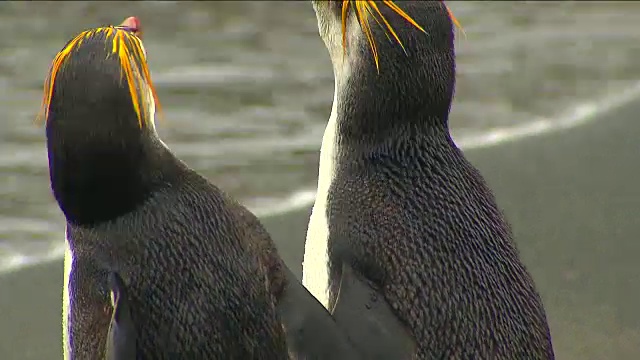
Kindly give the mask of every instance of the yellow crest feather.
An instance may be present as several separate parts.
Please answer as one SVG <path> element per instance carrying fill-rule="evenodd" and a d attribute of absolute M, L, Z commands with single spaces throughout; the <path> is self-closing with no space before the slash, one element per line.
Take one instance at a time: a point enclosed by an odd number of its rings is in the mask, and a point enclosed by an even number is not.
<path fill-rule="evenodd" d="M 48 120 L 50 103 L 52 99 L 55 81 L 60 70 L 66 62 L 73 51 L 77 51 L 84 40 L 93 36 L 103 33 L 105 37 L 105 45 L 108 46 L 110 39 L 111 47 L 109 55 L 114 54 L 119 57 L 121 76 L 121 80 L 126 79 L 135 112 L 141 127 L 149 120 L 149 116 L 145 116 L 143 109 L 149 105 L 147 97 L 136 90 L 136 80 L 143 80 L 149 87 L 158 110 L 160 110 L 160 103 L 151 79 L 150 72 L 147 65 L 146 58 L 141 39 L 134 33 L 116 26 L 109 26 L 91 29 L 80 33 L 74 38 L 55 56 L 44 84 L 44 92 L 41 109 L 38 119 Z"/>
<path fill-rule="evenodd" d="M 388 38 L 390 33 L 398 44 L 405 50 L 403 44 L 395 31 L 383 15 L 378 6 L 374 0 L 343 0 L 342 7 L 342 39 L 343 51 L 346 51 L 347 44 L 346 31 L 349 6 L 353 4 L 359 22 L 371 49 L 377 69 L 379 70 L 379 56 L 376 43 L 368 20 L 371 16 L 384 30 Z M 420 31 L 425 32 L 425 30 L 406 13 L 391 0 L 382 0 L 381 3 L 385 5 L 403 18 Z M 449 16 L 456 27 L 464 31 L 450 9 L 445 5 Z"/>

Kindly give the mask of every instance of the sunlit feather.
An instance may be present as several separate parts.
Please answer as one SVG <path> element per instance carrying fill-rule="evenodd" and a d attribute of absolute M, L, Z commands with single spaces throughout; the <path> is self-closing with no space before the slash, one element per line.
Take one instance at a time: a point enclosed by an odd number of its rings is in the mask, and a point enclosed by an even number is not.
<path fill-rule="evenodd" d="M 49 74 L 44 84 L 44 93 L 41 110 L 38 119 L 48 120 L 50 103 L 52 99 L 55 81 L 59 72 L 74 51 L 78 51 L 85 40 L 104 32 L 106 49 L 110 50 L 106 56 L 115 55 L 119 57 L 121 80 L 126 79 L 133 107 L 141 127 L 152 118 L 142 110 L 149 107 L 149 99 L 142 93 L 143 89 L 138 89 L 144 82 L 149 87 L 158 110 L 160 109 L 160 103 L 155 89 L 152 82 L 141 40 L 136 33 L 117 26 L 107 26 L 88 30 L 79 34 L 68 43 L 55 57 L 50 68 Z"/>
<path fill-rule="evenodd" d="M 343 49 L 346 54 L 347 40 L 347 22 L 350 6 L 353 5 L 358 21 L 372 52 L 377 69 L 379 70 L 379 55 L 377 46 L 368 20 L 372 18 L 381 26 L 389 38 L 393 37 L 401 47 L 406 52 L 405 48 L 397 33 L 383 15 L 375 0 L 343 0 L 341 13 L 342 17 L 342 37 Z M 421 26 L 391 0 L 383 0 L 379 1 L 400 16 L 417 29 L 423 32 L 426 32 Z M 456 27 L 461 29 L 464 32 L 459 22 L 455 17 L 450 9 L 445 5 L 449 16 Z"/>

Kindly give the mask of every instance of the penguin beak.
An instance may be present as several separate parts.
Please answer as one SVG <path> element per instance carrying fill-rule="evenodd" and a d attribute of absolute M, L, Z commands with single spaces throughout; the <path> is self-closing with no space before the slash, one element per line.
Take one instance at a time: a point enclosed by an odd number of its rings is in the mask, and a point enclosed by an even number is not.
<path fill-rule="evenodd" d="M 142 39 L 142 31 L 139 19 L 135 15 L 127 18 L 119 25 L 114 27 L 125 30 L 131 32 L 139 38 Z M 146 57 L 147 54 L 143 44 L 141 42 L 141 46 Z"/>
<path fill-rule="evenodd" d="M 136 17 L 132 16 L 127 18 L 119 25 L 115 27 L 120 28 L 121 28 L 131 32 L 135 34 L 136 36 L 141 37 L 142 33 L 140 25 L 140 21 Z"/>

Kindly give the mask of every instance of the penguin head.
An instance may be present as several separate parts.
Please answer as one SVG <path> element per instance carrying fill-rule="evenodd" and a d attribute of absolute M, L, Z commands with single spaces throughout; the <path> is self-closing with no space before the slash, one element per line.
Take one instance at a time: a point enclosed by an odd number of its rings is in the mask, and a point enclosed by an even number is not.
<path fill-rule="evenodd" d="M 55 56 L 44 85 L 44 93 L 40 117 L 46 122 L 48 136 L 52 127 L 70 138 L 76 133 L 78 140 L 82 138 L 93 141 L 97 144 L 109 137 L 117 136 L 122 139 L 139 137 L 142 133 L 155 130 L 154 119 L 156 107 L 159 103 L 151 79 L 147 63 L 147 56 L 141 37 L 139 22 L 135 17 L 129 17 L 119 26 L 107 26 L 90 29 L 82 32 L 69 41 Z"/>
<path fill-rule="evenodd" d="M 329 52 L 333 65 L 337 91 L 359 103 L 367 103 L 374 106 L 370 108 L 371 112 L 384 112 L 386 108 L 403 109 L 409 114 L 419 111 L 418 107 L 428 105 L 431 110 L 447 113 L 452 99 L 455 82 L 454 26 L 459 25 L 443 1 L 370 1 L 339 0 L 323 1 L 313 1 L 320 34 Z"/>
<path fill-rule="evenodd" d="M 107 220 L 131 210 L 148 197 L 156 185 L 163 183 L 159 166 L 164 158 L 163 145 L 155 130 L 154 118 L 158 102 L 147 63 L 147 55 L 141 38 L 139 24 L 136 18 L 130 17 L 120 25 L 94 28 L 81 32 L 68 42 L 55 56 L 44 84 L 44 92 L 41 116 L 45 122 L 50 177 L 53 193 L 68 221 L 74 223 L 91 223 Z"/>

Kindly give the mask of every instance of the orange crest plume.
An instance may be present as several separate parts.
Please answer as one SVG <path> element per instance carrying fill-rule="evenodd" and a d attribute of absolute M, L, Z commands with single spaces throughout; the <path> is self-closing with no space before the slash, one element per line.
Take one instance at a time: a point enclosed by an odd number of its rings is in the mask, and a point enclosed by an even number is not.
<path fill-rule="evenodd" d="M 361 28 L 364 32 L 373 54 L 377 69 L 379 70 L 379 56 L 376 43 L 370 26 L 368 20 L 371 16 L 384 30 L 388 37 L 391 34 L 404 51 L 404 46 L 397 34 L 389 23 L 384 17 L 375 1 L 371 0 L 343 0 L 342 7 L 342 34 L 343 50 L 346 51 L 347 41 L 346 36 L 346 32 L 348 12 L 350 5 L 354 6 Z M 395 4 L 393 0 L 382 0 L 381 3 L 391 9 L 420 31 L 425 32 L 425 30 L 418 24 L 405 12 Z M 462 29 L 462 27 L 449 8 L 445 6 L 448 13 L 455 26 Z"/>
<path fill-rule="evenodd" d="M 85 39 L 101 34 L 105 34 L 105 45 L 109 54 L 118 55 L 122 79 L 126 79 L 135 112 L 141 127 L 150 121 L 150 116 L 143 111 L 149 104 L 149 100 L 143 92 L 136 89 L 136 80 L 142 80 L 148 85 L 156 105 L 160 110 L 160 103 L 152 82 L 146 59 L 146 54 L 138 31 L 124 25 L 131 18 L 128 18 L 123 25 L 94 28 L 80 33 L 67 44 L 55 57 L 44 85 L 44 93 L 41 110 L 38 119 L 44 118 L 46 122 L 49 115 L 49 108 L 52 98 L 55 81 L 60 70 L 66 63 L 73 51 L 77 51 Z"/>

